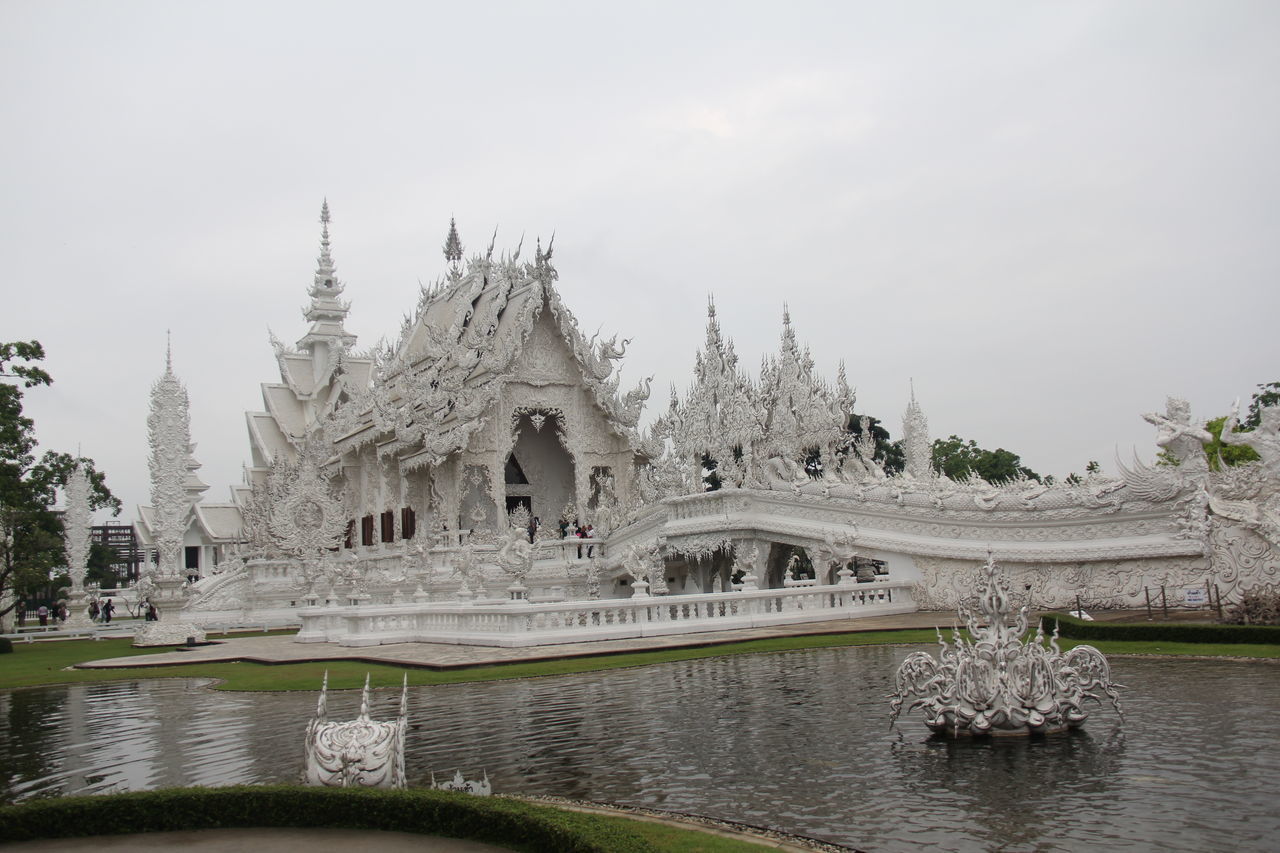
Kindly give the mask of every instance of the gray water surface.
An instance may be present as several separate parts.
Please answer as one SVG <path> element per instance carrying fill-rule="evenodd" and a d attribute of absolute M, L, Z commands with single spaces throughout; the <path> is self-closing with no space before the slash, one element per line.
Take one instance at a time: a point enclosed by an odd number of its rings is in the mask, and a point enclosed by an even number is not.
<path fill-rule="evenodd" d="M 1112 661 L 1127 713 L 1123 726 L 1110 707 L 1095 710 L 1083 732 L 1034 740 L 953 743 L 931 739 L 917 715 L 887 727 L 887 694 L 906 647 L 865 647 L 717 658 L 578 676 L 411 689 L 406 762 L 411 781 L 420 785 L 460 767 L 471 777 L 486 769 L 496 791 L 618 802 L 758 824 L 875 851 L 940 850 L 1272 850 L 1280 831 L 1274 786 L 1280 767 L 1280 667 L 1270 663 L 1127 659 Z M 144 789 L 166 786 L 296 781 L 301 770 L 303 732 L 317 695 L 214 692 L 195 680 L 155 680 L 0 691 L 0 799 Z M 330 719 L 353 718 L 359 706 L 358 690 L 330 693 Z M 381 691 L 374 698 L 373 717 L 394 717 L 399 691 Z"/>

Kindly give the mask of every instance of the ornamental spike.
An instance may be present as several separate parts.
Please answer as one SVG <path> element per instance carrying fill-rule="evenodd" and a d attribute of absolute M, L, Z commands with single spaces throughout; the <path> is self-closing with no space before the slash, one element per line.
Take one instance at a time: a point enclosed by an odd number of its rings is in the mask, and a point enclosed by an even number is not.
<path fill-rule="evenodd" d="M 318 258 L 317 279 L 321 278 L 325 275 L 332 275 L 334 268 L 331 254 L 329 229 L 330 213 L 326 197 L 322 202 L 320 221 L 322 225 L 320 244 L 320 254 Z"/>
<path fill-rule="evenodd" d="M 366 721 L 369 719 L 369 702 L 370 680 L 370 673 L 367 672 L 364 686 L 362 694 L 361 706 L 359 714 L 359 719 Z"/>
<path fill-rule="evenodd" d="M 443 249 L 445 260 L 456 267 L 461 261 L 463 254 L 463 249 L 458 232 L 455 219 L 451 217 L 449 229 Z"/>
<path fill-rule="evenodd" d="M 322 682 L 322 689 L 318 701 L 316 715 L 317 720 L 322 722 L 327 721 L 327 690 L 328 672 L 326 668 Z"/>

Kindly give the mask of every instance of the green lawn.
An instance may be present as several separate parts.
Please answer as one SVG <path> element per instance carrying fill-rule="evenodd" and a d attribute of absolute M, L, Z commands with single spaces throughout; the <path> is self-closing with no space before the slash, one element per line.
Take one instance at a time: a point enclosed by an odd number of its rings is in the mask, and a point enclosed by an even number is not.
<path fill-rule="evenodd" d="M 562 675 L 738 654 L 768 653 L 855 645 L 936 643 L 936 633 L 931 630 L 901 630 L 767 639 L 712 646 L 474 667 L 441 671 L 345 660 L 269 665 L 242 662 L 190 664 L 120 670 L 75 670 L 68 667 L 87 660 L 158 653 L 169 649 L 132 649 L 129 639 L 60 641 L 15 644 L 13 654 L 0 656 L 0 689 L 63 683 L 130 680 L 171 677 L 191 677 L 219 679 L 218 689 L 242 691 L 316 690 L 326 670 L 334 689 L 359 688 L 368 672 L 375 687 L 398 687 L 405 672 L 412 686 Z M 1280 645 L 1231 645 L 1121 641 L 1096 641 L 1091 643 L 1107 654 L 1215 656 L 1249 658 L 1280 658 Z M 1064 639 L 1059 642 L 1064 650 L 1080 643 Z"/>

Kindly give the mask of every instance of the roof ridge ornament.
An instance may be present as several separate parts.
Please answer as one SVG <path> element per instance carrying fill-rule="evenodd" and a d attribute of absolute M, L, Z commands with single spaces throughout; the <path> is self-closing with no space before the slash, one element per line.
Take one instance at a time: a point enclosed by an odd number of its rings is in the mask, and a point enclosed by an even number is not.
<path fill-rule="evenodd" d="M 456 225 L 456 219 L 451 216 L 449 228 L 443 250 L 444 257 L 450 265 L 450 276 L 457 279 L 461 274 L 461 262 L 464 251 Z"/>

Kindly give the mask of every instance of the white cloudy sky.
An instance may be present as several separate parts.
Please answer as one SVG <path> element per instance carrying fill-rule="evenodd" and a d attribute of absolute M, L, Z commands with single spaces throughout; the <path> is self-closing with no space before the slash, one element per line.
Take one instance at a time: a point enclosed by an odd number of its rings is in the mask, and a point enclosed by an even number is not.
<path fill-rule="evenodd" d="M 499 227 L 499 246 L 555 231 L 561 291 L 585 328 L 634 338 L 623 378 L 655 374 L 658 408 L 671 381 L 685 388 L 711 295 L 747 366 L 776 348 L 783 302 L 829 377 L 844 358 L 862 410 L 883 418 L 897 436 L 911 376 L 933 432 L 1015 450 L 1036 471 L 1063 475 L 1096 458 L 1113 471 L 1116 449 L 1150 458 L 1153 432 L 1138 416 L 1178 393 L 1209 417 L 1280 373 L 1277 327 L 1280 215 L 1280 4 L 1269 2 L 560 3 L 78 2 L 0 0 L 0 259 L 4 272 L 0 340 L 42 340 L 56 385 L 27 394 L 43 446 L 94 456 L 128 505 L 147 500 L 145 421 L 150 383 L 163 369 L 166 329 L 172 329 L 175 365 L 192 395 L 193 435 L 213 499 L 223 500 L 248 451 L 242 412 L 259 407 L 258 384 L 276 376 L 266 328 L 296 341 L 317 247 L 319 201 L 331 200 L 335 259 L 353 305 L 348 327 L 367 345 L 394 334 L 423 282 L 442 272 L 441 244 L 451 214 L 475 250 Z"/>

